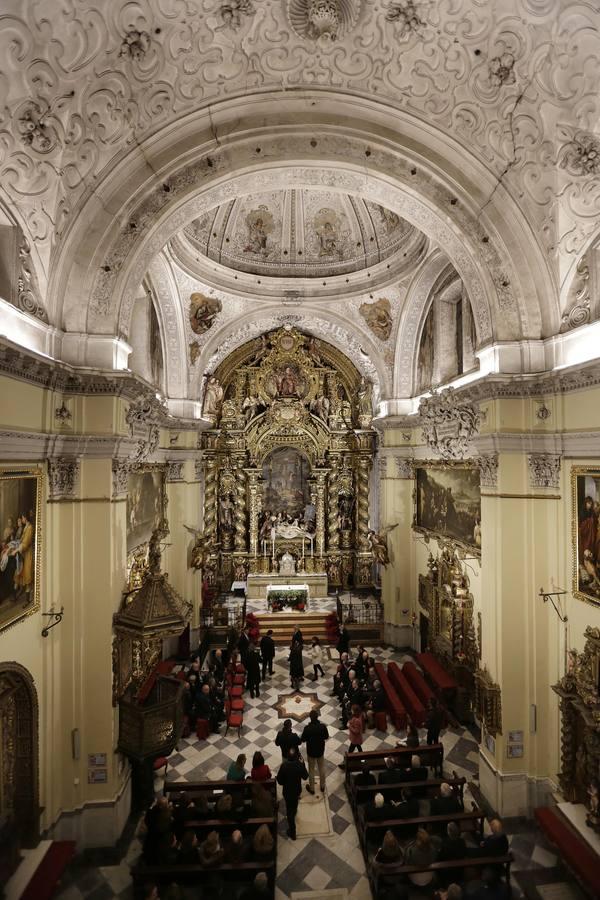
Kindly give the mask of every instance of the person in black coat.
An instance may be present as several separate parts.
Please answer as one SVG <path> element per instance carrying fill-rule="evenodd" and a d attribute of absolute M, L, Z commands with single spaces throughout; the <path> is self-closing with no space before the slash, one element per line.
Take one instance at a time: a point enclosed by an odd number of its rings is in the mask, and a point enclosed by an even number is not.
<path fill-rule="evenodd" d="M 250 693 L 250 697 L 253 699 L 256 693 L 256 697 L 260 697 L 260 693 L 261 669 L 260 670 L 261 659 L 259 654 L 252 642 L 248 648 L 246 659 L 246 685 Z"/>
<path fill-rule="evenodd" d="M 302 646 L 298 642 L 294 642 L 291 649 L 289 657 L 290 677 L 292 689 L 298 690 L 300 684 L 300 680 L 304 678 L 304 674 L 302 650 Z"/>
<path fill-rule="evenodd" d="M 389 802 L 387 802 L 382 794 L 378 792 L 372 802 L 368 802 L 364 807 L 364 815 L 365 821 L 370 822 L 383 821 L 395 818 L 395 807 Z"/>
<path fill-rule="evenodd" d="M 288 824 L 288 835 L 292 840 L 296 840 L 296 824 L 295 820 L 300 796 L 302 791 L 302 781 L 308 780 L 308 772 L 304 763 L 299 757 L 296 749 L 289 749 L 288 757 L 281 765 L 277 778 L 277 782 L 281 787 L 286 806 L 286 813 Z"/>
<path fill-rule="evenodd" d="M 250 645 L 250 640 L 247 631 L 247 626 L 242 631 L 238 640 L 237 646 L 238 652 L 239 650 L 242 665 L 246 666 L 246 661 L 247 657 L 248 649 Z"/>
<path fill-rule="evenodd" d="M 456 822 L 451 822 L 447 824 L 446 833 L 441 842 L 438 854 L 438 861 L 452 861 L 462 859 L 467 856 L 467 849 L 465 840 L 462 838 L 459 827 Z M 453 882 L 463 882 L 463 870 L 449 869 L 442 873 L 442 881 L 447 884 Z"/>
<path fill-rule="evenodd" d="M 426 743 L 430 745 L 439 743 L 439 737 L 443 722 L 443 714 L 438 706 L 436 698 L 431 698 L 429 702 L 429 710 L 425 721 L 425 725 L 427 729 L 427 734 Z"/>
<path fill-rule="evenodd" d="M 430 815 L 434 816 L 439 815 L 446 815 L 461 812 L 460 802 L 453 792 L 451 786 L 446 783 L 442 783 L 440 787 L 440 796 L 432 799 L 430 805 Z"/>
<path fill-rule="evenodd" d="M 260 646 L 260 650 L 262 661 L 262 680 L 265 680 L 268 668 L 269 675 L 273 675 L 273 662 L 275 655 L 275 644 L 272 637 L 273 632 L 271 628 L 261 639 Z"/>
<path fill-rule="evenodd" d="M 218 713 L 211 700 L 209 686 L 205 684 L 197 697 L 196 708 L 198 718 L 205 719 L 209 721 L 212 732 L 219 732 Z"/>
<path fill-rule="evenodd" d="M 336 648 L 339 653 L 341 658 L 343 653 L 349 653 L 350 637 L 349 633 L 345 625 L 344 625 L 341 630 L 339 638 L 337 643 Z"/>
<path fill-rule="evenodd" d="M 491 833 L 485 837 L 478 848 L 471 850 L 468 855 L 480 857 L 493 856 L 501 856 L 506 855 L 509 851 L 509 845 L 508 840 L 503 830 L 502 822 L 496 818 L 490 821 L 490 829 Z"/>
<path fill-rule="evenodd" d="M 291 643 L 292 648 L 294 643 L 298 643 L 302 648 L 304 643 L 303 639 L 303 635 L 299 625 L 296 624 L 294 627 L 294 632 L 292 636 Z"/>
<path fill-rule="evenodd" d="M 321 792 L 325 792 L 325 782 L 326 776 L 324 762 L 325 743 L 329 738 L 329 733 L 327 727 L 319 721 L 319 714 L 317 710 L 310 711 L 310 723 L 304 727 L 301 737 L 301 741 L 306 744 L 306 750 L 309 766 L 309 783 L 307 787 L 308 792 L 314 795 L 315 768 L 318 768 L 320 781 L 320 788 Z"/>
<path fill-rule="evenodd" d="M 283 724 L 283 727 L 276 737 L 275 744 L 280 747 L 282 755 L 282 762 L 288 758 L 290 749 L 298 750 L 301 743 L 300 737 L 292 731 L 292 722 L 290 719 L 286 719 Z"/>

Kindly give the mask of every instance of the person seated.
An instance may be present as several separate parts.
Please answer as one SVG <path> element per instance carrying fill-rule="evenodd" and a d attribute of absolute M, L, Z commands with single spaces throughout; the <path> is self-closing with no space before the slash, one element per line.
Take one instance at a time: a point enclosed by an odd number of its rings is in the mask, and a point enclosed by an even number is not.
<path fill-rule="evenodd" d="M 393 804 L 395 809 L 394 817 L 404 819 L 414 819 L 420 816 L 419 802 L 410 789 L 406 788 L 401 790 L 401 797 L 400 801 Z"/>
<path fill-rule="evenodd" d="M 402 864 L 403 854 L 401 846 L 393 832 L 390 830 L 386 830 L 381 846 L 377 851 L 374 858 L 374 863 L 387 864 Z"/>
<path fill-rule="evenodd" d="M 191 830 L 186 830 L 183 834 L 181 840 L 177 857 L 177 864 L 186 865 L 192 865 L 199 864 L 198 842 L 196 833 Z"/>
<path fill-rule="evenodd" d="M 225 792 L 219 796 L 215 804 L 215 818 L 224 819 L 236 819 L 232 794 Z"/>
<path fill-rule="evenodd" d="M 149 883 L 144 886 L 143 891 L 144 891 L 143 896 L 144 900 L 160 900 L 157 884 Z"/>
<path fill-rule="evenodd" d="M 219 731 L 218 716 L 218 712 L 213 703 L 210 694 L 210 688 L 208 684 L 203 684 L 201 689 L 196 696 L 196 708 L 198 718 L 204 719 L 208 721 L 210 725 L 211 731 L 215 733 Z"/>
<path fill-rule="evenodd" d="M 246 761 L 246 754 L 239 754 L 235 761 L 231 763 L 228 769 L 226 778 L 228 780 L 240 782 L 246 780 L 246 773 L 245 769 Z"/>
<path fill-rule="evenodd" d="M 451 861 L 465 858 L 467 854 L 466 842 L 461 835 L 460 828 L 456 822 L 449 822 L 446 828 L 446 833 L 440 843 L 437 856 L 437 861 Z M 441 879 L 445 884 L 449 881 L 455 881 L 462 882 L 465 872 L 461 869 L 453 869 L 445 872 L 441 873 Z"/>
<path fill-rule="evenodd" d="M 165 836 L 170 835 L 173 827 L 173 812 L 172 807 L 169 803 L 168 798 L 163 796 L 159 798 L 147 812 L 144 820 L 145 834 L 142 852 L 145 860 L 149 862 L 154 860 L 158 852 L 158 848 Z"/>
<path fill-rule="evenodd" d="M 429 835 L 425 830 L 420 828 L 417 832 L 416 840 L 406 848 L 404 860 L 405 865 L 428 867 L 436 860 L 436 854 Z M 409 874 L 408 878 L 415 886 L 424 887 L 431 884 L 434 878 L 434 873 L 430 871 L 424 871 Z"/>
<path fill-rule="evenodd" d="M 453 882 L 444 890 L 436 891 L 436 896 L 437 900 L 463 900 L 463 888 L 455 882 Z"/>
<path fill-rule="evenodd" d="M 421 761 L 419 756 L 415 754 L 411 758 L 411 767 L 406 773 L 406 777 L 401 780 L 411 781 L 415 782 L 428 780 L 428 768 L 421 765 Z"/>
<path fill-rule="evenodd" d="M 470 900 L 509 900 L 511 893 L 510 887 L 506 883 L 501 877 L 501 872 L 498 867 L 487 867 L 483 870 L 482 877 L 482 885 L 471 895 Z"/>
<path fill-rule="evenodd" d="M 272 858 L 274 851 L 274 839 L 269 828 L 266 824 L 262 824 L 255 832 L 252 843 L 252 848 L 254 857 L 259 860 L 264 860 Z"/>
<path fill-rule="evenodd" d="M 250 813 L 252 818 L 267 818 L 274 815 L 274 803 L 272 794 L 266 789 L 262 783 L 254 781 L 251 785 L 251 800 Z"/>
<path fill-rule="evenodd" d="M 356 773 L 355 773 L 353 777 L 355 786 L 373 786 L 377 784 L 376 776 L 368 769 L 364 769 Z"/>
<path fill-rule="evenodd" d="M 187 674 L 188 681 L 192 679 L 197 683 L 202 682 L 200 660 L 196 657 L 192 662 Z"/>
<path fill-rule="evenodd" d="M 196 810 L 191 800 L 186 794 L 182 793 L 174 800 L 173 809 L 173 829 L 178 839 L 181 840 L 183 835 L 186 830 L 186 823 L 196 818 Z"/>
<path fill-rule="evenodd" d="M 152 862 L 156 862 L 161 866 L 170 866 L 175 864 L 178 860 L 177 839 L 173 831 L 162 836 L 158 843 L 156 857 Z"/>
<path fill-rule="evenodd" d="M 195 730 L 198 715 L 197 710 L 195 694 L 192 693 L 190 683 L 186 680 L 183 684 L 184 689 L 183 698 L 183 707 L 184 715 L 187 719 L 190 730 Z"/>
<path fill-rule="evenodd" d="M 503 826 L 501 822 L 497 817 L 490 821 L 490 834 L 486 836 L 480 844 L 479 848 L 471 849 L 468 855 L 480 857 L 493 856 L 503 856 L 509 853 L 509 845 L 508 840 L 503 830 Z"/>
<path fill-rule="evenodd" d="M 202 866 L 209 867 L 220 865 L 224 858 L 224 851 L 220 843 L 219 834 L 215 831 L 211 831 L 206 838 L 200 845 L 198 849 L 200 863 Z"/>
<path fill-rule="evenodd" d="M 270 895 L 270 888 L 267 874 L 264 872 L 259 872 L 256 875 L 251 885 L 246 888 L 240 895 L 240 900 L 266 900 Z"/>
<path fill-rule="evenodd" d="M 389 756 L 385 758 L 385 766 L 386 768 L 379 772 L 378 779 L 378 783 L 382 785 L 396 784 L 404 780 L 409 780 L 403 777 L 406 771 L 397 768 L 395 757 Z"/>
<path fill-rule="evenodd" d="M 271 779 L 272 775 L 269 766 L 265 764 L 265 761 L 263 755 L 260 751 L 255 751 L 252 762 L 251 776 L 250 776 L 253 781 L 266 781 Z"/>
<path fill-rule="evenodd" d="M 386 802 L 383 794 L 377 793 L 372 801 L 368 802 L 364 807 L 364 817 L 365 821 L 370 822 L 382 821 L 395 818 L 395 809 L 390 802 Z"/>
<path fill-rule="evenodd" d="M 199 820 L 206 819 L 211 817 L 211 809 L 206 792 L 201 792 L 194 797 L 193 802 L 190 807 L 190 810 L 193 814 L 192 819 Z"/>
<path fill-rule="evenodd" d="M 236 866 L 246 861 L 248 854 L 248 850 L 241 831 L 237 829 L 232 832 L 230 839 L 226 843 L 224 848 L 225 852 L 224 862 Z"/>
<path fill-rule="evenodd" d="M 454 793 L 451 786 L 445 782 L 440 785 L 440 796 L 432 799 L 430 803 L 430 815 L 434 816 L 439 815 L 445 815 L 460 812 L 462 811 L 460 802 Z"/>
<path fill-rule="evenodd" d="M 415 748 L 420 745 L 420 739 L 418 730 L 416 726 L 410 717 L 407 717 L 407 734 L 405 742 L 405 746 Z"/>

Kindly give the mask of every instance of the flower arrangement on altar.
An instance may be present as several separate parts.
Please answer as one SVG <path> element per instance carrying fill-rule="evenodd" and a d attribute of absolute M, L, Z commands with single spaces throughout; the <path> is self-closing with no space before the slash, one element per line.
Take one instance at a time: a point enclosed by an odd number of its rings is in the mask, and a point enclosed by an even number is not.
<path fill-rule="evenodd" d="M 282 611 L 285 607 L 299 611 L 305 611 L 307 602 L 307 595 L 306 590 L 302 589 L 296 590 L 269 591 L 268 598 L 268 605 L 272 612 Z"/>

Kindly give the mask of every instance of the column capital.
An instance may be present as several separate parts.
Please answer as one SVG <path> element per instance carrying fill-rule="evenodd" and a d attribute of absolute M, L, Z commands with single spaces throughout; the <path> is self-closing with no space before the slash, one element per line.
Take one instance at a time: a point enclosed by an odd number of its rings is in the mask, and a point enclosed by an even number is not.
<path fill-rule="evenodd" d="M 48 473 L 49 495 L 51 500 L 60 499 L 74 499 L 78 491 L 79 484 L 80 462 L 78 458 L 70 458 L 61 457 L 48 459 Z"/>
<path fill-rule="evenodd" d="M 548 453 L 530 453 L 528 456 L 529 478 L 531 488 L 551 488 L 556 489 L 560 487 L 561 455 Z"/>

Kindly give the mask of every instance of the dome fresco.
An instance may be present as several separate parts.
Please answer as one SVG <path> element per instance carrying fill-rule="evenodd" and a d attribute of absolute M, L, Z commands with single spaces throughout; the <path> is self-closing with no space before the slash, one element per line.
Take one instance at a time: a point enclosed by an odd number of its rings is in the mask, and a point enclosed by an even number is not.
<path fill-rule="evenodd" d="M 362 270 L 381 262 L 402 250 L 407 252 L 422 240 L 422 234 L 394 212 L 364 199 L 335 191 L 300 189 L 291 189 L 243 196 L 223 204 L 191 222 L 180 236 L 190 249 L 229 268 L 248 273 L 278 277 L 329 277 Z"/>

